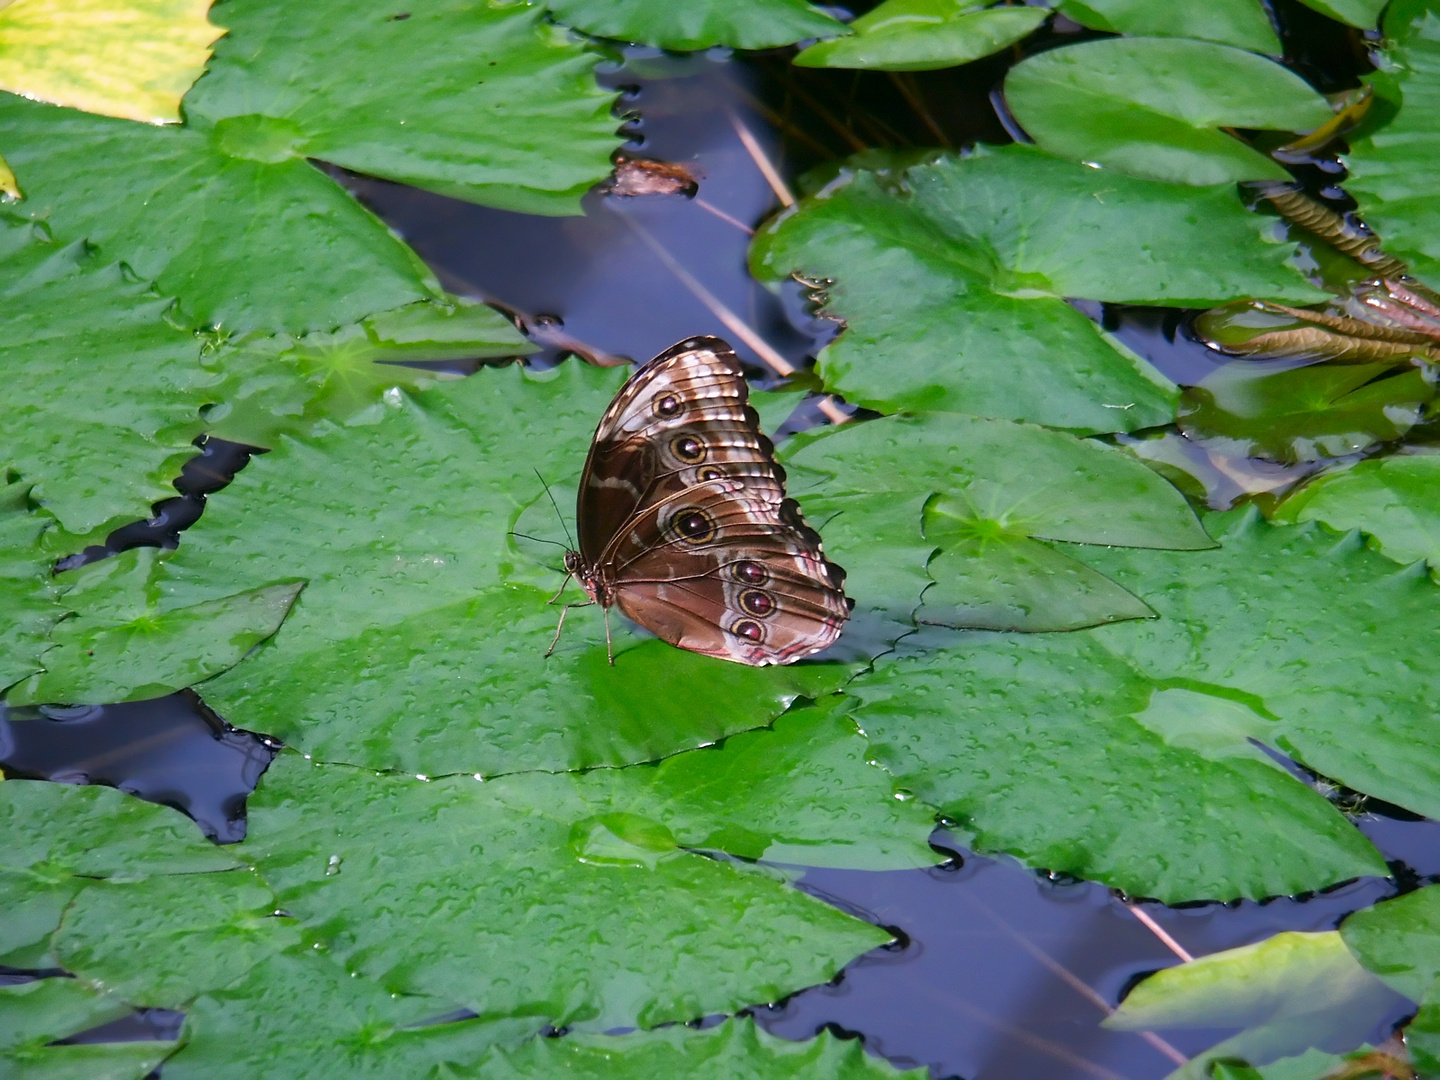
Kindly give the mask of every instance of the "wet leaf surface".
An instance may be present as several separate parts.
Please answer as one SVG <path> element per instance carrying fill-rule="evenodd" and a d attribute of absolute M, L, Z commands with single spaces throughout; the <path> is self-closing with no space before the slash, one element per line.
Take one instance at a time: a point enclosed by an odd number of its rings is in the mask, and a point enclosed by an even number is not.
<path fill-rule="evenodd" d="M 626 774 L 602 769 L 582 777 L 528 774 L 481 782 L 467 775 L 426 781 L 304 761 L 285 754 L 272 767 L 250 805 L 250 831 L 244 850 L 321 951 L 395 992 L 447 997 L 483 1015 L 516 1015 L 593 1030 L 682 1020 L 772 999 L 829 977 L 851 957 L 888 939 L 888 935 L 785 886 L 768 872 L 687 853 L 670 841 L 644 844 L 630 856 L 585 857 L 595 818 L 630 781 Z"/>
<path fill-rule="evenodd" d="M 82 3 L 28 0 L 0 11 L 0 88 L 25 97 L 132 120 L 157 123 L 180 123 L 180 99 L 203 71 L 213 42 L 223 31 L 205 19 L 212 0 L 86 0 Z"/>
<path fill-rule="evenodd" d="M 1226 45 L 1176 38 L 1108 38 L 1051 50 L 1028 58 L 1011 69 L 1005 80 L 1005 98 L 1017 121 L 1041 147 L 1072 160 L 1096 163 L 1123 173 L 1182 184 L 1209 185 L 1248 180 L 1289 179 L 1289 174 L 1278 164 L 1219 129 L 1246 128 L 1305 132 L 1321 125 L 1333 116 L 1327 101 L 1298 76 L 1271 60 Z"/>
<path fill-rule="evenodd" d="M 848 570 L 847 587 L 862 615 L 868 610 L 903 624 L 933 580 L 917 619 L 956 626 L 1026 623 L 1025 629 L 1055 629 L 1078 617 L 1071 603 L 1092 595 L 1091 615 L 1138 617 L 1144 605 L 1061 552 L 1037 541 L 1201 548 L 1211 543 L 1178 492 L 1153 472 L 1108 447 L 1040 427 L 945 413 L 923 413 L 854 424 L 796 437 L 783 450 L 793 492 L 803 493 L 812 518 L 825 523 L 826 551 Z"/>
<path fill-rule="evenodd" d="M 1056 7 L 1062 14 L 1086 27 L 1107 32 L 1144 36 L 1195 38 L 1273 55 L 1281 54 L 1281 45 L 1261 5 L 1255 0 L 1212 0 L 1206 4 L 1158 5 L 1149 0 L 1063 0 Z"/>
<path fill-rule="evenodd" d="M 113 997 L 98 994 L 72 979 L 50 978 L 0 987 L 0 1064 L 14 1080 L 53 1080 L 79 1076 L 92 1080 L 142 1080 L 174 1049 L 173 1044 L 149 1042 L 105 1045 L 49 1045 L 53 1040 L 70 1036 L 124 1015 L 129 1008 Z"/>
<path fill-rule="evenodd" d="M 228 331 L 327 331 L 382 310 L 438 296 L 438 287 L 417 258 L 315 166 L 289 154 L 237 156 L 225 142 L 193 128 L 159 128 L 42 105 L 0 96 L 0 124 L 5 132 L 3 150 L 27 197 L 12 212 L 47 224 L 57 238 L 85 240 L 101 247 L 105 261 L 120 260 L 167 295 L 178 298 L 185 320 L 221 326 Z M 95 161 L 107 162 L 103 172 L 92 167 Z"/>
<path fill-rule="evenodd" d="M 805 38 L 826 37 L 846 33 L 845 25 L 803 0 L 690 0 L 682 4 L 654 4 L 641 0 L 546 0 L 545 5 L 559 22 L 600 37 L 633 42 L 675 50 L 698 50 L 718 45 L 744 49 L 762 49 L 791 44 Z"/>
<path fill-rule="evenodd" d="M 1097 641 L 1092 630 L 1063 635 L 965 635 L 944 650 L 883 660 L 846 690 L 858 702 L 852 716 L 869 738 L 876 757 L 910 790 L 954 820 L 971 847 L 1015 854 L 1030 865 L 1073 874 L 1169 902 L 1295 893 L 1384 869 L 1383 861 L 1365 839 L 1321 797 L 1277 768 L 1234 731 L 1228 739 L 1213 737 L 1229 717 L 1215 717 L 1201 693 L 1188 700 L 1155 700 L 1159 687 Z M 1209 745 L 1196 737 L 1196 729 L 1209 719 Z"/>
<path fill-rule="evenodd" d="M 146 516 L 152 502 L 175 493 L 170 483 L 201 427 L 198 411 L 212 377 L 199 367 L 200 341 L 166 320 L 169 299 L 155 294 L 102 254 L 87 253 L 83 245 L 53 243 L 31 225 L 0 217 L 0 292 L 7 312 L 0 340 L 7 356 L 7 387 L 0 413 L 0 459 L 31 486 L 31 496 L 70 531 L 84 534 L 104 524 Z M 106 362 L 113 349 L 125 358 L 123 363 Z M 72 392 L 77 383 L 88 387 L 84 395 Z"/>
<path fill-rule="evenodd" d="M 835 182 L 759 233 L 750 257 L 756 274 L 775 279 L 799 272 L 812 279 L 829 279 L 825 309 L 848 327 L 820 356 L 819 371 L 827 387 L 877 412 L 926 408 L 1037 422 L 1084 432 L 1133 430 L 1173 419 L 1173 389 L 1152 368 L 1118 348 L 1063 297 L 1147 303 L 1207 304 L 1237 295 L 1321 298 L 1286 265 L 1290 249 L 1262 239 L 1265 222 L 1241 209 L 1230 187 L 1201 189 L 1135 180 L 1060 161 L 1030 147 L 1015 146 L 914 168 L 905 173 L 905 193 L 892 193 L 885 177 L 861 171 Z"/>
<path fill-rule="evenodd" d="M 1274 513 L 1277 520 L 1293 522 L 1318 521 L 1338 530 L 1361 529 L 1371 537 L 1378 552 L 1406 565 L 1422 558 L 1440 566 L 1440 505 L 1436 499 L 1440 486 L 1440 458 L 1417 454 L 1360 462 L 1346 470 L 1322 474 L 1286 498 Z"/>
<path fill-rule="evenodd" d="M 611 95 L 596 85 L 591 71 L 600 56 L 546 24 L 541 8 L 511 1 L 477 6 L 460 0 L 423 0 L 399 11 L 358 0 L 317 0 L 297 8 L 280 0 L 233 0 L 216 16 L 229 28 L 205 77 L 185 99 L 187 120 L 235 157 L 274 163 L 316 158 L 364 173 L 511 210 L 553 214 L 577 213 L 580 194 L 610 171 L 609 154 L 617 147 Z"/>
<path fill-rule="evenodd" d="M 852 34 L 811 45 L 794 58 L 795 65 L 805 67 L 861 68 L 896 71 L 925 70 L 955 66 L 989 55 L 1025 38 L 1042 24 L 1049 14 L 1042 8 L 994 8 L 986 10 L 954 0 L 888 0 L 851 23 Z"/>
<path fill-rule="evenodd" d="M 0 627 L 0 690 L 40 670 L 39 657 L 46 647 L 49 631 L 64 612 L 57 599 L 59 590 L 52 584 L 49 564 L 40 553 L 37 542 L 49 523 L 46 517 L 33 512 L 29 505 L 29 484 L 13 483 L 0 487 L 0 607 L 5 613 L 4 623 Z"/>
<path fill-rule="evenodd" d="M 1238 1058 L 1263 1064 L 1321 1045 L 1358 1045 L 1393 1010 L 1395 994 L 1359 964 L 1338 931 L 1311 933 L 1283 932 L 1256 944 L 1217 953 L 1162 971 L 1141 982 L 1103 1026 L 1127 1030 L 1242 1027 L 1244 1031 L 1220 1042 L 1171 1075 L 1176 1080 L 1202 1080 L 1216 1059 Z"/>
<path fill-rule="evenodd" d="M 152 579 L 157 550 L 147 547 L 92 564 L 70 575 L 63 603 L 72 613 L 50 632 L 51 647 L 39 658 L 43 671 L 6 692 L 6 702 L 16 705 L 44 703 L 99 704 L 159 697 L 211 677 L 240 662 L 251 649 L 279 628 L 304 582 L 282 582 L 187 607 L 160 610 Z"/>
<path fill-rule="evenodd" d="M 1349 172 L 1345 188 L 1357 201 L 1359 214 L 1383 239 L 1385 251 L 1409 263 L 1412 272 L 1433 287 L 1440 286 L 1440 203 L 1426 177 L 1433 175 L 1440 157 L 1440 13 L 1421 3 L 1395 4 L 1384 25 L 1389 44 L 1384 55 L 1389 69 L 1380 78 L 1394 80 L 1403 96 L 1404 107 L 1387 123 L 1354 144 L 1343 160 Z"/>

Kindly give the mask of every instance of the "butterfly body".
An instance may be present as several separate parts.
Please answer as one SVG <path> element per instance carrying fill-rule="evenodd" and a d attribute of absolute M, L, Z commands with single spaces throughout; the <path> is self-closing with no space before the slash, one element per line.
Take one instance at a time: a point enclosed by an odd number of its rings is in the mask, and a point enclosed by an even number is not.
<path fill-rule="evenodd" d="M 838 638 L 851 606 L 842 590 L 844 571 L 824 558 L 818 534 L 807 526 L 796 503 L 785 496 L 784 474 L 749 402 L 743 371 L 728 344 L 704 336 L 679 343 L 647 364 L 623 387 L 599 423 L 582 476 L 577 503 L 578 551 L 566 552 L 566 570 L 581 583 L 593 603 L 619 611 L 674 646 L 749 665 L 787 664 L 824 649 Z"/>

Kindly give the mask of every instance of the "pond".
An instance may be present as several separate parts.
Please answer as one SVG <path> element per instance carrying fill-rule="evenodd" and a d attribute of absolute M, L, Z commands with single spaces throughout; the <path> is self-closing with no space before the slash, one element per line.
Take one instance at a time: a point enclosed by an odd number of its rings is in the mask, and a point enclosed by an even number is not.
<path fill-rule="evenodd" d="M 46 105 L 10 104 L 0 144 L 25 197 L 6 208 L 19 403 L 8 408 L 6 703 L 0 705 L 0 843 L 0 1056 L 20 1075 L 577 1075 L 1051 1077 L 1430 1075 L 1429 984 L 1440 971 L 1440 830 L 1433 809 L 1431 517 L 1431 255 L 1412 238 L 1431 213 L 1384 172 L 1423 99 L 1440 11 L 1392 3 L 1384 37 L 1355 5 L 1220 3 L 1214 24 L 1161 27 L 1147 3 L 971 8 L 892 1 L 853 28 L 883 52 L 954 36 L 948 60 L 876 70 L 796 66 L 794 49 L 605 47 L 592 83 L 581 39 L 549 24 L 475 29 L 455 4 L 358 20 L 355 40 L 295 39 L 332 66 L 313 92 L 357 111 L 343 124 L 267 89 L 277 75 L 237 62 L 276 6 L 229 0 L 210 15 L 230 29 L 185 116 L 221 157 L 179 143 L 114 150 L 191 170 L 116 178 L 121 193 L 74 195 Z M 548 654 L 576 483 L 593 426 L 634 362 L 705 334 L 734 346 L 787 483 L 857 601 L 838 644 L 797 665 L 747 669 L 674 649 L 619 616 L 578 607 Z M 566 90 L 530 107 L 571 124 L 564 149 L 519 126 L 469 174 L 422 138 L 402 169 L 355 134 L 356 118 L 413 121 L 333 81 L 348 48 L 424 21 L 487 48 L 538 28 Z M 573 143 L 594 138 L 614 92 L 619 171 L 601 187 L 574 181 Z M 161 204 L 216 221 L 192 239 L 104 207 L 153 189 Z M 1267 107 L 1224 85 L 1257 62 L 1280 51 L 1310 98 L 1279 82 Z M 1071 48 L 1105 42 L 1138 51 L 1064 69 Z M 340 187 L 418 254 L 348 218 Z M 605 4 L 551 13 L 605 35 Z M 70 136 L 102 144 L 132 121 L 102 119 Z M 72 359 L 79 344 L 116 371 L 97 382 Z M 502 62 L 537 80 L 519 36 Z M 517 146 L 552 162 L 523 180 Z M 1199 59 L 1240 65 L 1206 82 Z M 1280 162 L 1298 183 L 1266 188 Z"/>

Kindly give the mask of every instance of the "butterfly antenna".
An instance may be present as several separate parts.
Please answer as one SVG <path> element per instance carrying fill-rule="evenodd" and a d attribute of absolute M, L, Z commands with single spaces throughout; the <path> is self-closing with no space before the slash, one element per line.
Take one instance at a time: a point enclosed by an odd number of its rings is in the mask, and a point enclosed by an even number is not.
<path fill-rule="evenodd" d="M 510 531 L 506 535 L 522 538 L 536 542 L 550 544 L 556 546 L 567 547 L 559 542 L 537 537 L 514 531 Z"/>
<path fill-rule="evenodd" d="M 549 499 L 566 534 L 571 550 L 575 550 L 577 546 L 568 530 L 568 527 L 549 486 L 537 469 L 535 469 L 536 475 L 540 480 Z"/>

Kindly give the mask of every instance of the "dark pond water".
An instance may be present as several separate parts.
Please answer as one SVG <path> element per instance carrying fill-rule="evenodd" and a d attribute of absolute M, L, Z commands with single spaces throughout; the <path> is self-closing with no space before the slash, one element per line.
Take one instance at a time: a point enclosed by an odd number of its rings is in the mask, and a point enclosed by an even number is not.
<path fill-rule="evenodd" d="M 798 286 L 772 292 L 751 279 L 744 264 L 750 230 L 781 200 L 746 143 L 752 141 L 792 187 L 803 170 L 835 161 L 861 141 L 896 146 L 1005 140 L 1005 125 L 990 103 L 1004 59 L 919 77 L 797 72 L 777 60 L 736 61 L 719 52 L 678 60 L 638 49 L 604 79 L 626 88 L 634 153 L 691 165 L 700 181 L 698 198 L 589 196 L 584 218 L 543 219 L 485 209 L 393 184 L 348 175 L 342 179 L 425 258 L 450 290 L 504 306 L 534 327 L 547 363 L 574 349 L 645 359 L 683 337 L 713 333 L 731 340 L 744 360 L 762 370 L 764 351 L 802 369 L 835 328 L 806 314 Z M 780 1036 L 803 1039 L 826 1027 L 863 1038 L 867 1048 L 902 1065 L 928 1065 L 935 1079 L 1153 1080 L 1229 1033 L 1222 1031 L 1165 1032 L 1164 1038 L 1106 1031 L 1097 1024 L 1143 974 L 1179 962 L 1176 947 L 1197 956 L 1257 941 L 1283 930 L 1329 930 L 1350 912 L 1440 875 L 1440 824 L 1370 804 L 1357 823 L 1391 861 L 1394 878 L 1360 880 L 1314 897 L 1168 908 L 1151 902 L 1134 908 L 1102 885 L 1049 878 L 1010 861 L 956 852 L 940 868 L 903 872 L 807 871 L 799 885 L 824 899 L 896 931 L 901 941 L 851 963 L 838 981 L 753 1010 L 761 1023 Z M 231 728 L 191 694 L 145 702 L 83 709 L 0 710 L 0 765 L 10 775 L 112 786 L 185 811 L 217 842 L 236 842 L 244 835 L 244 801 L 276 750 L 270 739 Z M 246 448 L 215 442 L 187 467 L 177 497 L 157 506 L 154 520 L 126 527 L 78 557 L 88 560 L 137 544 L 171 545 L 248 458 Z M 1178 382 L 1193 383 L 1217 366 L 1217 355 L 1187 337 L 1185 311 L 1081 307 Z M 180 1014 L 150 1009 L 77 1038 L 87 1041 L 171 1037 Z M 1289 34 L 1306 64 L 1329 73 L 1327 90 L 1343 84 L 1346 59 L 1309 44 L 1302 28 Z M 1371 1036 L 1378 1041 L 1406 1016 L 1408 1005 L 1397 997 L 1394 1011 Z M 820 421 L 813 404 L 789 426 Z M 954 845 L 937 833 L 938 862 Z M 736 336 L 737 320 L 755 337 Z"/>

